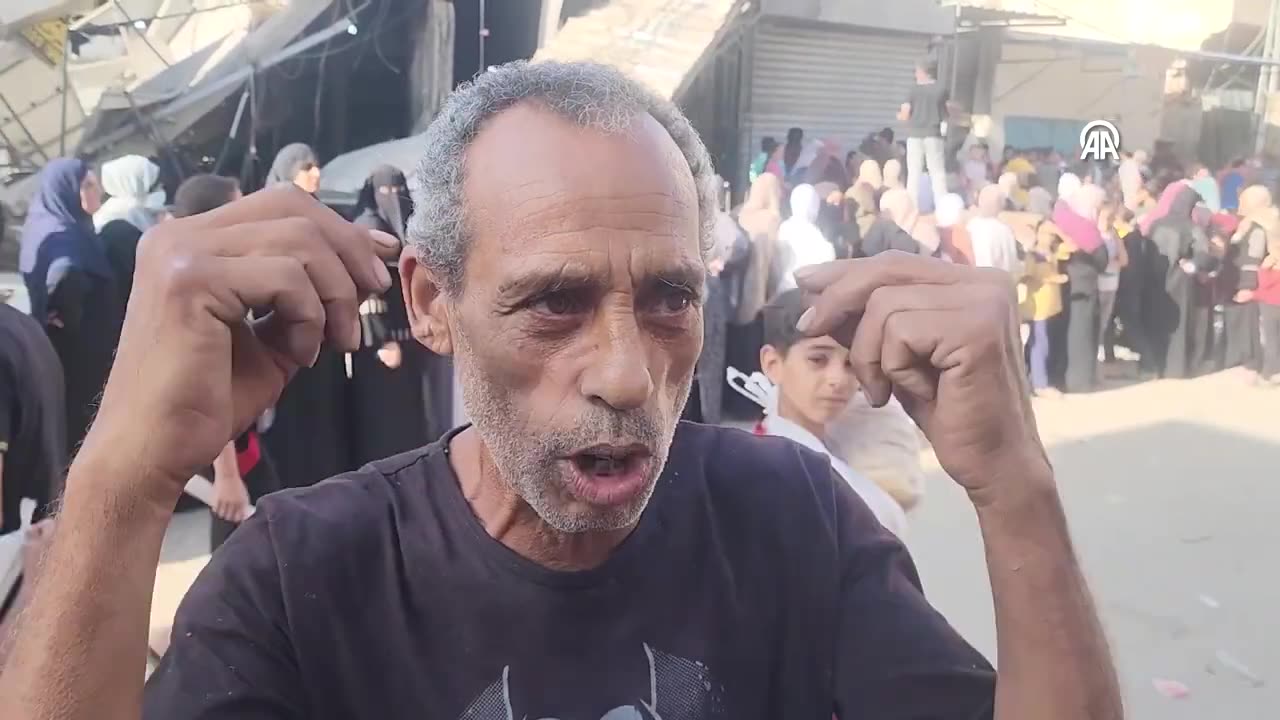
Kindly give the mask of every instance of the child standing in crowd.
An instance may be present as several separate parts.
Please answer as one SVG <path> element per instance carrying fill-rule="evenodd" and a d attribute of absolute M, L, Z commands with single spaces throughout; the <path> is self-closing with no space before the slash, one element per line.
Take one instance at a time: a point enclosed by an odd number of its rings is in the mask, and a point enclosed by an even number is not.
<path fill-rule="evenodd" d="M 1033 392 L 1041 397 L 1059 397 L 1062 393 L 1052 386 L 1050 381 L 1051 335 L 1049 322 L 1063 312 L 1062 285 L 1067 282 L 1067 276 L 1061 272 L 1059 265 L 1059 251 L 1062 243 L 1059 231 L 1051 221 L 1045 220 L 1038 226 L 1035 247 L 1026 256 L 1024 262 L 1024 277 L 1019 286 L 1022 319 L 1031 326 L 1027 347 L 1027 359 Z"/>
<path fill-rule="evenodd" d="M 760 351 L 761 367 L 773 389 L 758 393 L 768 397 L 752 397 L 765 406 L 765 416 L 756 429 L 757 434 L 784 437 L 829 457 L 833 468 L 859 495 L 884 526 L 901 537 L 906 529 L 905 511 L 885 490 L 856 472 L 834 452 L 829 441 L 831 426 L 848 408 L 858 387 L 849 359 L 849 351 L 831 337 L 807 338 L 800 334 L 795 325 L 807 307 L 801 290 L 793 289 L 779 294 L 764 309 L 764 344 Z"/>
<path fill-rule="evenodd" d="M 987 145 L 978 142 L 969 148 L 969 156 L 964 165 L 964 178 L 967 198 L 971 204 L 976 203 L 978 194 L 981 189 L 991 182 L 991 170 Z"/>

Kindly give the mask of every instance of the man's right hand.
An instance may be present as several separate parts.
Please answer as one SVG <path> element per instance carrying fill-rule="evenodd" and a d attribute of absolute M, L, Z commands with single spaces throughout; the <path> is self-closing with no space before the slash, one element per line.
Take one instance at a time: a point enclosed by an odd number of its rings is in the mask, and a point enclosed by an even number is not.
<path fill-rule="evenodd" d="M 96 420 L 79 454 L 110 465 L 141 463 L 154 486 L 134 489 L 171 509 L 191 473 L 209 464 L 225 445 L 275 402 L 297 369 L 313 364 L 324 341 L 343 351 L 355 351 L 361 338 L 357 310 L 361 298 L 387 290 L 391 282 L 381 255 L 398 256 L 399 240 L 389 235 L 358 228 L 301 191 L 291 188 L 258 192 L 209 213 L 163 223 L 148 231 L 139 244 L 135 280 L 118 351 Z M 264 319 L 252 322 L 246 319 L 252 311 Z"/>

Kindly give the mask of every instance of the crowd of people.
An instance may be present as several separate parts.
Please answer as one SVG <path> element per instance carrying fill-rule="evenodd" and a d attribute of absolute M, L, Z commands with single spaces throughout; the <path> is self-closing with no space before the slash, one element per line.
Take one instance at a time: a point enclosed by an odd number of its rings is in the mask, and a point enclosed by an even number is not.
<path fill-rule="evenodd" d="M 735 407 L 732 396 L 720 403 L 723 380 L 753 403 L 745 412 L 766 414 L 756 433 L 781 435 L 826 453 L 887 527 L 901 534 L 907 512 L 920 499 L 918 437 L 908 416 L 895 402 L 878 409 L 865 405 L 847 356 L 833 338 L 802 339 L 789 332 L 805 305 L 796 287 L 796 270 L 840 258 L 870 257 L 892 251 L 1003 271 L 1018 294 L 1029 385 L 1042 398 L 1105 388 L 1105 367 L 1119 358 L 1137 360 L 1137 379 L 1185 378 L 1236 367 L 1260 387 L 1280 387 L 1280 214 L 1259 162 L 1233 161 L 1215 176 L 1202 164 L 1184 167 L 1162 142 L 1153 155 L 1134 150 L 1117 162 L 1069 162 L 1058 148 L 1006 148 L 998 161 L 980 139 L 957 145 L 946 141 L 944 124 L 956 111 L 934 81 L 936 66 L 926 61 L 916 68 L 916 84 L 898 116 L 909 128 L 905 143 L 886 127 L 846 154 L 831 140 L 807 140 L 803 128 L 791 128 L 783 145 L 766 136 L 749 168 L 750 186 L 740 207 L 720 212 L 711 264 L 711 303 L 725 310 L 707 314 L 703 353 L 696 378 L 700 402 L 687 407 L 686 417 L 715 423 Z"/>
<path fill-rule="evenodd" d="M 1280 217 L 1271 190 L 1249 163 L 1234 162 L 1215 177 L 1201 164 L 1184 171 L 1170 160 L 1149 161 L 1146 152 L 1128 153 L 1120 163 L 1067 162 L 1057 150 L 1008 148 L 999 164 L 989 159 L 986 145 L 976 141 L 951 161 L 944 194 L 935 196 L 932 181 L 917 183 L 913 192 L 897 155 L 882 162 L 858 149 L 842 164 L 833 143 L 806 140 L 798 127 L 781 147 L 767 140 L 753 169 L 754 180 L 736 217 L 743 247 L 727 255 L 723 271 L 743 279 L 722 279 L 721 287 L 739 289 L 737 323 L 728 335 L 731 349 L 738 337 L 744 349 L 731 360 L 742 370 L 759 347 L 756 309 L 795 285 L 790 276 L 799 267 L 841 257 L 870 257 L 890 250 L 1005 271 L 1017 286 L 1024 319 L 1027 364 L 1035 393 L 1047 396 L 1094 391 L 1102 387 L 1104 365 L 1120 356 L 1138 360 L 1139 378 L 1186 378 L 1225 369 L 1244 368 L 1250 380 L 1263 387 L 1280 385 L 1280 290 Z M 891 143 L 886 131 L 867 142 Z"/>
<path fill-rule="evenodd" d="M 62 486 L 62 477 L 91 422 L 118 345 L 124 315 L 133 287 L 138 244 L 146 230 L 170 220 L 210 212 L 242 196 L 238 180 L 215 175 L 195 175 L 182 182 L 167 205 L 158 167 L 147 158 L 131 154 L 103 163 L 96 173 L 86 161 L 70 158 L 52 160 L 43 170 L 21 236 L 20 269 L 31 301 L 29 318 L 7 305 L 0 311 L 5 375 L 1 384 L 0 456 L 3 460 L 3 534 L 20 528 L 19 499 L 36 500 L 36 524 L 49 514 Z M 312 367 L 302 369 L 272 410 L 226 448 L 204 473 L 214 483 L 212 545 L 217 547 L 263 495 L 281 488 L 305 486 L 431 441 L 449 428 L 452 417 L 452 377 L 448 361 L 425 350 L 410 334 L 395 262 L 387 262 L 394 286 L 360 305 L 361 348 L 353 353 L 323 352 Z M 387 232 L 403 242 L 412 206 L 404 174 L 384 165 L 371 171 L 348 218 L 358 225 Z M 283 147 L 272 164 L 266 185 L 293 185 L 312 195 L 318 190 L 321 170 L 316 154 L 304 144 Z"/>

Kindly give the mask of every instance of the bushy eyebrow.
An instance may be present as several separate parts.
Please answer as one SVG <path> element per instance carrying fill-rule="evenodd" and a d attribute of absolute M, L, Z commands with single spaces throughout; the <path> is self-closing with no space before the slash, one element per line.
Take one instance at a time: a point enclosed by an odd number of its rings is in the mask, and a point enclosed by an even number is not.
<path fill-rule="evenodd" d="M 498 287 L 498 298 L 505 303 L 515 303 L 527 298 L 562 290 L 604 291 L 609 282 L 608 278 L 581 265 L 559 264 L 555 268 L 527 269 L 503 281 Z M 660 285 L 686 289 L 701 295 L 705 282 L 705 268 L 700 262 L 679 260 L 665 267 L 655 269 L 641 284 L 647 289 Z"/>

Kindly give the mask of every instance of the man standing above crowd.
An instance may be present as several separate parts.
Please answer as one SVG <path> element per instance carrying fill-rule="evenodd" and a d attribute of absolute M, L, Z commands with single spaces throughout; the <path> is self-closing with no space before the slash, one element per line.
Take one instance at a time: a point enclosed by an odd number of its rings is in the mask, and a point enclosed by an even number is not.
<path fill-rule="evenodd" d="M 915 82 L 906 100 L 900 108 L 898 119 L 907 123 L 908 132 L 907 145 L 907 188 L 913 201 L 918 203 L 920 196 L 919 185 L 921 177 L 927 168 L 934 199 L 941 197 L 947 193 L 946 177 L 945 144 L 942 131 L 942 123 L 948 119 L 949 96 L 947 89 L 937 82 L 937 62 L 929 58 L 918 63 L 915 69 Z"/>
<path fill-rule="evenodd" d="M 377 252 L 398 248 L 398 239 L 354 227 L 294 188 L 261 192 L 213 212 L 164 224 L 145 239 L 138 264 L 141 281 L 97 422 L 72 470 L 61 523 L 0 687 L 0 708 L 22 720 L 287 718 L 410 718 L 615 717 L 1115 720 L 1123 714 L 1109 652 L 1072 548 L 1049 461 L 1039 440 L 1022 370 L 1011 282 L 998 274 L 895 253 L 811 267 L 798 280 L 813 303 L 796 324 L 800 333 L 850 344 L 853 373 L 876 406 L 897 394 L 977 509 L 996 606 L 999 675 L 926 603 L 910 558 L 824 458 L 781 439 L 758 439 L 730 429 L 678 423 L 702 344 L 706 265 L 717 209 L 711 158 L 681 112 L 613 69 L 589 64 L 519 63 L 491 70 L 454 94 L 430 127 L 414 193 L 417 206 L 400 264 L 413 334 L 435 352 L 453 355 L 471 424 L 434 444 L 319 485 L 269 496 L 212 559 L 179 610 L 171 648 L 143 696 L 141 673 L 149 599 L 164 531 L 183 481 L 278 396 L 291 374 L 316 358 L 322 340 L 349 352 L 359 343 L 358 303 L 391 283 Z M 247 326 L 247 310 L 270 307 L 269 320 Z"/>

